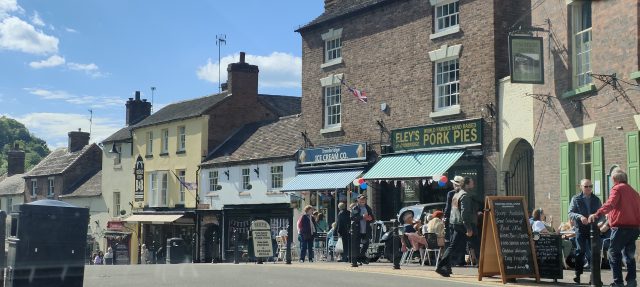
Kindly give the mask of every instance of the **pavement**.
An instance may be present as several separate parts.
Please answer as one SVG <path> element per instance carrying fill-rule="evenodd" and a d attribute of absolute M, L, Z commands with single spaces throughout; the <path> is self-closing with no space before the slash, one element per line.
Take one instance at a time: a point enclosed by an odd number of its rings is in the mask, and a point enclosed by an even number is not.
<path fill-rule="evenodd" d="M 324 287 L 343 285 L 347 282 L 357 282 L 358 286 L 376 287 L 404 286 L 439 286 L 456 287 L 479 286 L 504 286 L 499 277 L 487 277 L 479 281 L 477 275 L 477 268 L 467 267 L 454 268 L 452 276 L 448 278 L 442 277 L 433 271 L 434 267 L 415 264 L 401 266 L 401 270 L 393 270 L 390 263 L 373 263 L 355 268 L 346 263 L 325 262 L 309 263 L 295 263 L 288 265 L 281 262 L 260 264 L 249 263 L 233 264 L 200 264 L 150 265 L 86 266 L 84 286 L 134 286 L 138 287 L 187 286 L 285 286 L 292 285 L 309 287 L 320 286 Z M 529 278 L 518 279 L 516 283 L 507 283 L 512 286 L 577 286 L 572 280 L 573 274 L 565 269 L 564 278 L 555 283 L 550 279 L 543 279 L 538 283 Z M 602 276 L 605 287 L 611 282 L 611 272 L 603 269 Z M 589 272 L 582 275 L 583 287 L 589 280 Z"/>

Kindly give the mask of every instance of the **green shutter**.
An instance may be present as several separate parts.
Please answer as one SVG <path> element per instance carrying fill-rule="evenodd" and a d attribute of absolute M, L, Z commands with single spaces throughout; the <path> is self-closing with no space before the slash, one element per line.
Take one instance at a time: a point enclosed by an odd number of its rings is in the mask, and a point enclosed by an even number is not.
<path fill-rule="evenodd" d="M 573 167 L 575 163 L 575 145 L 570 143 L 560 143 L 560 200 L 561 205 L 560 207 L 562 223 L 568 221 L 568 213 L 569 203 L 571 198 L 573 194 L 574 169 Z"/>
<path fill-rule="evenodd" d="M 637 131 L 626 133 L 627 155 L 627 161 L 628 183 L 636 190 L 638 190 L 640 178 L 640 154 L 639 156 L 640 139 L 639 132 Z"/>
<path fill-rule="evenodd" d="M 597 137 L 592 139 L 591 146 L 591 159 L 592 163 L 591 174 L 592 183 L 594 186 L 594 191 L 597 190 L 595 186 L 597 181 L 599 187 L 600 193 L 598 196 L 602 201 L 605 197 L 606 192 L 605 187 L 604 163 L 603 156 L 603 137 Z"/>

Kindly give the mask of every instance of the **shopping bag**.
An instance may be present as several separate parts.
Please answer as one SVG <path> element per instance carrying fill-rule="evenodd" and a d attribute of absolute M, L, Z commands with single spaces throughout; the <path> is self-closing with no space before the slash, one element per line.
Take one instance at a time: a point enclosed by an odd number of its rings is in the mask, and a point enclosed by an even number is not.
<path fill-rule="evenodd" d="M 344 251 L 343 246 L 343 241 L 341 237 L 339 237 L 335 245 L 334 249 L 336 253 L 342 253 Z"/>

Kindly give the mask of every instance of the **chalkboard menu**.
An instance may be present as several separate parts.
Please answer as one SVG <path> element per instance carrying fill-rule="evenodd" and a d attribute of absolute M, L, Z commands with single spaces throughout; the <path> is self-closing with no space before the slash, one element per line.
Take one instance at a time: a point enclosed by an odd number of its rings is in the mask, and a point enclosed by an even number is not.
<path fill-rule="evenodd" d="M 554 279 L 563 279 L 562 250 L 562 240 L 560 235 L 554 234 L 541 234 L 534 237 L 535 246 L 537 257 L 539 270 L 541 278 Z"/>
<path fill-rule="evenodd" d="M 499 247 L 504 261 L 504 267 L 506 275 L 521 275 L 534 274 L 534 261 L 530 244 L 529 229 L 524 207 L 521 200 L 502 200 L 492 202 L 495 214 L 495 221 L 500 241 Z"/>
<path fill-rule="evenodd" d="M 496 275 L 501 275 L 503 283 L 507 283 L 507 279 L 515 278 L 534 277 L 538 283 L 540 278 L 536 259 L 534 246 L 528 221 L 527 208 L 523 196 L 487 196 L 485 202 L 485 207 L 483 219 L 483 230 L 482 234 L 478 278 L 481 282 L 483 277 L 490 277 Z"/>

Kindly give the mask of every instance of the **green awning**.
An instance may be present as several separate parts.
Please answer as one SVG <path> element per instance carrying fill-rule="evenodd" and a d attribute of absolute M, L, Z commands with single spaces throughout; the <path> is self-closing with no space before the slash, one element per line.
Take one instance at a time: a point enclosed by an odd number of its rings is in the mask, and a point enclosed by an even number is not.
<path fill-rule="evenodd" d="M 441 175 L 449 169 L 463 154 L 465 150 L 448 150 L 446 151 L 438 151 L 406 154 L 385 156 L 377 163 L 364 175 L 363 179 L 395 179 L 418 178 L 423 178 L 435 175 Z"/>

